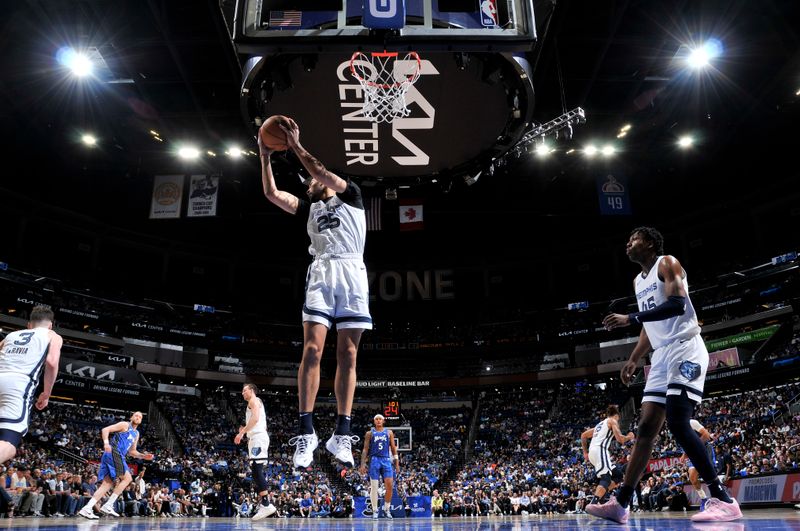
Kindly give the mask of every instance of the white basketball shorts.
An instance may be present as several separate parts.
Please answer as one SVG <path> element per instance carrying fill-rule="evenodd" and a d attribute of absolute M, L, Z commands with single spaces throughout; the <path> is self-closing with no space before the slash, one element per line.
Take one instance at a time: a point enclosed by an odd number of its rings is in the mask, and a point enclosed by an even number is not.
<path fill-rule="evenodd" d="M 0 429 L 6 429 L 25 434 L 28 428 L 29 417 L 36 386 L 27 375 L 18 373 L 6 372 L 0 374 L 0 411 Z"/>
<path fill-rule="evenodd" d="M 594 467 L 598 478 L 606 474 L 611 474 L 613 467 L 608 452 L 602 448 L 596 446 L 589 449 L 589 461 Z"/>
<path fill-rule="evenodd" d="M 320 323 L 330 328 L 335 324 L 337 329 L 353 328 L 372 329 L 372 322 L 368 305 L 369 301 L 368 280 L 366 268 L 360 255 L 331 255 L 317 258 L 309 266 L 306 279 L 306 292 L 302 315 L 303 322 L 313 322 Z"/>
<path fill-rule="evenodd" d="M 248 435 L 248 459 L 253 460 L 266 460 L 268 456 L 269 441 L 270 442 L 268 434 L 266 433 L 253 434 L 252 436 Z"/>
<path fill-rule="evenodd" d="M 652 356 L 652 365 L 647 378 L 642 401 L 666 404 L 666 396 L 671 395 L 679 395 L 685 391 L 689 399 L 697 403 L 701 402 L 703 397 L 704 385 L 709 358 L 705 345 L 699 334 L 687 339 L 677 340 L 655 350 Z"/>

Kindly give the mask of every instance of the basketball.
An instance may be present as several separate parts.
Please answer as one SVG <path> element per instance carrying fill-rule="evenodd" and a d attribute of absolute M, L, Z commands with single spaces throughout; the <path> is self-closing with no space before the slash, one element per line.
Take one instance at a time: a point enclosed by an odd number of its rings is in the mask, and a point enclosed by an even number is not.
<path fill-rule="evenodd" d="M 290 119 L 282 115 L 275 115 L 268 118 L 262 125 L 259 130 L 259 134 L 262 142 L 268 149 L 275 151 L 283 151 L 287 149 L 286 136 L 284 132 L 280 127 L 281 124 L 288 125 Z"/>

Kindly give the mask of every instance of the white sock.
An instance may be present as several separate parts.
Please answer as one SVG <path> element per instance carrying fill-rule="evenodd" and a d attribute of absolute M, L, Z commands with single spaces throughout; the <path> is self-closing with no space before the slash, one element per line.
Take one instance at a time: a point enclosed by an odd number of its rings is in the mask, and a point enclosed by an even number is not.
<path fill-rule="evenodd" d="M 384 502 L 384 510 L 385 512 L 389 512 L 390 510 L 390 502 Z"/>
<path fill-rule="evenodd" d="M 118 494 L 112 493 L 109 497 L 104 506 L 109 507 L 113 507 L 114 503 L 118 497 Z"/>
<path fill-rule="evenodd" d="M 84 506 L 84 510 L 91 511 L 97 502 L 94 498 L 90 498 L 86 505 Z"/>

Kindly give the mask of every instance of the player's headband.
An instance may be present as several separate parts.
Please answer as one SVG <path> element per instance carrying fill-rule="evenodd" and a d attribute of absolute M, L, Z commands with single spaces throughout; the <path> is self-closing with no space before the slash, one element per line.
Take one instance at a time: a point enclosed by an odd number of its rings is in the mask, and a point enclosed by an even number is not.
<path fill-rule="evenodd" d="M 373 418 L 374 420 L 380 418 L 381 420 L 385 420 L 385 417 L 381 414 L 376 414 Z"/>

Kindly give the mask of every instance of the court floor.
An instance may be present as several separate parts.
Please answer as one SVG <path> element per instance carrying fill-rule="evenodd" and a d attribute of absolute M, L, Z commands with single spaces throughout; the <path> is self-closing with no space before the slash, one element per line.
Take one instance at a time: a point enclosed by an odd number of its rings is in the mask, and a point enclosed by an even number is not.
<path fill-rule="evenodd" d="M 621 525 L 599 520 L 587 515 L 563 515 L 551 516 L 431 519 L 427 518 L 399 519 L 374 521 L 366 519 L 268 519 L 255 523 L 247 519 L 219 518 L 173 518 L 169 519 L 153 518 L 140 518 L 102 519 L 98 521 L 77 520 L 73 518 L 19 518 L 0 520 L 0 529 L 15 528 L 61 531 L 141 531 L 153 529 L 166 530 L 190 530 L 221 531 L 247 529 L 270 530 L 346 530 L 355 531 L 380 530 L 392 528 L 413 531 L 458 531 L 475 530 L 494 531 L 557 530 L 609 530 L 626 529 L 667 531 L 688 529 L 711 531 L 776 530 L 800 530 L 800 511 L 784 509 L 745 510 L 744 519 L 736 522 L 693 524 L 685 513 L 633 514 L 627 525 Z"/>

